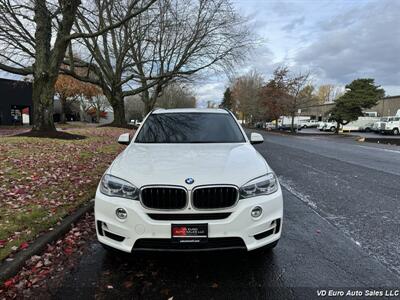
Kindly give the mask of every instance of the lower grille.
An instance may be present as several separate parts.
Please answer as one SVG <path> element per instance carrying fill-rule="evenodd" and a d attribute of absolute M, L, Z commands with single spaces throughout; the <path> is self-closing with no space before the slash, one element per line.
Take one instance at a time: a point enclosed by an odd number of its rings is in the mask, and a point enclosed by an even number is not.
<path fill-rule="evenodd" d="M 185 220 L 216 220 L 229 218 L 228 217 L 232 214 L 228 212 L 229 213 L 209 213 L 201 214 L 203 213 L 191 214 L 148 214 L 150 218 L 154 219 L 155 220 L 178 221 Z"/>
<path fill-rule="evenodd" d="M 142 204 L 146 207 L 152 209 L 182 209 L 186 206 L 187 200 L 187 195 L 186 190 L 182 188 L 168 187 L 146 187 L 141 190 L 141 196 L 140 196 Z"/>
<path fill-rule="evenodd" d="M 232 207 L 237 202 L 238 198 L 238 192 L 237 188 L 233 187 L 223 186 L 216 187 L 204 187 L 196 188 L 193 192 L 193 207 L 200 209 L 219 209 Z"/>
<path fill-rule="evenodd" d="M 149 239 L 145 238 L 136 240 L 134 245 L 133 250 L 193 250 L 216 250 L 239 249 L 246 249 L 246 245 L 242 239 L 238 237 L 230 237 L 226 238 L 209 238 L 206 243 L 191 244 L 185 243 L 184 244 L 174 243 L 169 239 Z"/>

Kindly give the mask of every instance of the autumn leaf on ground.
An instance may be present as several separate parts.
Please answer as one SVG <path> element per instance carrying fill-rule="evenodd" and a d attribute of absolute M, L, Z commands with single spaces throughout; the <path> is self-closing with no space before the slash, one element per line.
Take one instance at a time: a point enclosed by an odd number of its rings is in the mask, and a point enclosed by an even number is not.
<path fill-rule="evenodd" d="M 25 249 L 29 247 L 29 244 L 26 242 L 25 242 L 20 245 L 20 249 Z"/>

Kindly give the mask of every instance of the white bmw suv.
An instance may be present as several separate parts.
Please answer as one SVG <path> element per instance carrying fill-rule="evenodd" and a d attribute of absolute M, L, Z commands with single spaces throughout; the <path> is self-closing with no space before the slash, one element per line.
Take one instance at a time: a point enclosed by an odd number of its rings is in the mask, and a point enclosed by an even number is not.
<path fill-rule="evenodd" d="M 250 141 L 233 114 L 223 109 L 161 109 L 150 112 L 131 140 L 128 133 L 120 136 L 119 142 L 129 146 L 115 159 L 102 178 L 95 197 L 95 216 L 98 241 L 107 247 L 129 252 L 140 250 L 158 250 L 162 251 L 240 249 L 252 250 L 262 247 L 269 249 L 276 245 L 281 235 L 283 208 L 282 192 L 277 177 L 264 159 L 251 144 L 263 143 L 261 134 L 251 133 Z"/>

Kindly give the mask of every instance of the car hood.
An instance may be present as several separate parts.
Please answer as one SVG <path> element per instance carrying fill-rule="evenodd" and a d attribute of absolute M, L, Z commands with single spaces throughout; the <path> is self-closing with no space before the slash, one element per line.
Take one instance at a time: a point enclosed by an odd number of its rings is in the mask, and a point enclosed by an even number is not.
<path fill-rule="evenodd" d="M 256 151 L 252 145 L 245 143 L 238 144 L 132 144 L 125 149 L 115 160 L 109 169 L 108 173 L 130 182 L 139 188 L 145 185 L 178 185 L 185 186 L 188 190 L 195 186 L 213 184 L 233 184 L 239 187 L 252 179 L 263 175 L 271 171 L 270 169 L 262 156 Z M 189 185 L 184 182 L 188 178 L 194 178 L 194 184 Z"/>

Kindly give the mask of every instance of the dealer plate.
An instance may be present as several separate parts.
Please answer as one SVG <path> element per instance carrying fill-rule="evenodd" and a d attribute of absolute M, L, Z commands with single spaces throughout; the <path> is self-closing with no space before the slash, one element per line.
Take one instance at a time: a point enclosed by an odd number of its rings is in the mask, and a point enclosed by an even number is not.
<path fill-rule="evenodd" d="M 172 242 L 184 244 L 185 243 L 202 243 L 207 242 L 208 236 L 208 224 L 171 224 L 171 236 Z"/>

